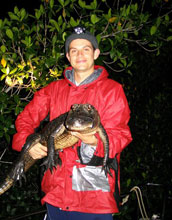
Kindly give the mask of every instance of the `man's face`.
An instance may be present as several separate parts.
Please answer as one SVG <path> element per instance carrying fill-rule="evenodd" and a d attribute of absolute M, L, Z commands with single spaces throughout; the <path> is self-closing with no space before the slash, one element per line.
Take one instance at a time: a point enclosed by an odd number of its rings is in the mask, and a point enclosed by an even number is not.
<path fill-rule="evenodd" d="M 69 51 L 66 55 L 71 65 L 77 73 L 78 72 L 83 72 L 92 73 L 94 70 L 94 60 L 98 58 L 100 52 L 99 49 L 94 50 L 92 45 L 90 41 L 83 39 L 76 39 L 71 42 L 69 46 Z"/>

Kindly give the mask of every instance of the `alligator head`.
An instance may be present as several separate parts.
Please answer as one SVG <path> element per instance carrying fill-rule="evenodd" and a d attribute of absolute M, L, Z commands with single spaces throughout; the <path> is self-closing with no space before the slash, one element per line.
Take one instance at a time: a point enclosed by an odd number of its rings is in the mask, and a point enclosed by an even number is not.
<path fill-rule="evenodd" d="M 65 126 L 67 130 L 72 131 L 78 131 L 82 133 L 82 132 L 86 131 L 88 132 L 89 130 L 92 131 L 98 127 L 100 123 L 100 120 L 99 115 L 97 111 L 92 105 L 88 104 L 73 104 L 71 108 L 65 121 Z"/>

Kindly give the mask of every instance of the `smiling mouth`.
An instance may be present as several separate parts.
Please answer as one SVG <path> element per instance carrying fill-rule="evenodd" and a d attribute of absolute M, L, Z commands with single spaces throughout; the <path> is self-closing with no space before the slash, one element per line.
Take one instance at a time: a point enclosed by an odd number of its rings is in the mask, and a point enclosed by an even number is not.
<path fill-rule="evenodd" d="M 85 60 L 78 60 L 77 63 L 85 63 L 87 61 Z"/>

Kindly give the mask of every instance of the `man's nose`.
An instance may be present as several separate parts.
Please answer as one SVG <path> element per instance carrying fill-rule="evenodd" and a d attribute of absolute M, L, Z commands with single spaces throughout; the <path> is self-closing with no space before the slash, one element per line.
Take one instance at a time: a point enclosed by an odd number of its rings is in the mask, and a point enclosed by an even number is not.
<path fill-rule="evenodd" d="M 82 50 L 78 50 L 78 54 L 76 55 L 81 56 L 83 55 L 83 51 Z"/>

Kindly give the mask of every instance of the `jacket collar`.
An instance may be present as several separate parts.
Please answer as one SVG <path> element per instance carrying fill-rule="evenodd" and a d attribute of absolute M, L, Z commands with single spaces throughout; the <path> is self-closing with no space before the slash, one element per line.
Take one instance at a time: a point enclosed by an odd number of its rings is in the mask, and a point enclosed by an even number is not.
<path fill-rule="evenodd" d="M 88 86 L 93 84 L 99 80 L 104 79 L 102 78 L 107 78 L 108 74 L 104 67 L 96 65 L 94 67 L 94 72 L 88 77 L 77 86 L 81 87 L 79 88 L 87 86 L 88 88 Z M 74 77 L 74 72 L 72 67 L 67 67 L 69 68 L 66 68 L 64 72 L 64 76 L 68 84 L 69 83 L 71 86 L 76 87 L 77 87 Z"/>

